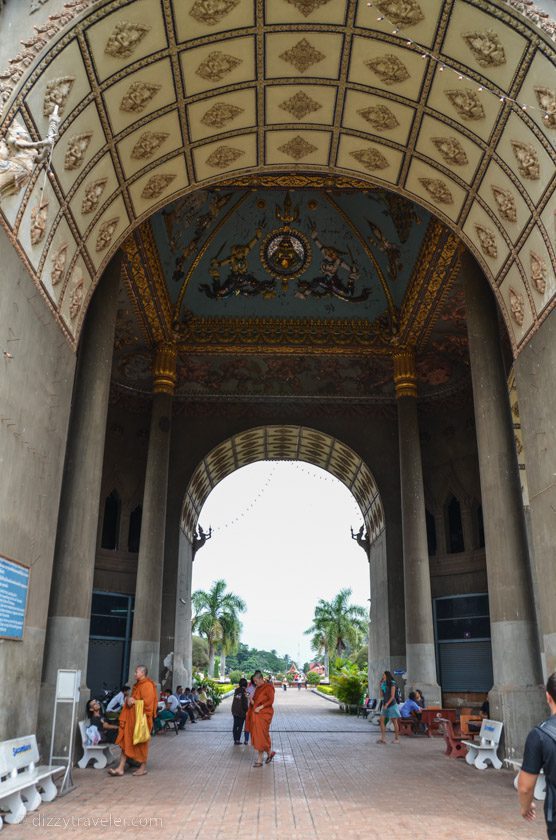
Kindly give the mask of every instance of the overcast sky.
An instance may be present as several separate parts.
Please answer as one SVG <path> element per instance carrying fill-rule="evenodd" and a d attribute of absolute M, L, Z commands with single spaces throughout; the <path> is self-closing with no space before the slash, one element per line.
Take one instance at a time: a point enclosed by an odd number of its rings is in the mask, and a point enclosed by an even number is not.
<path fill-rule="evenodd" d="M 205 529 L 212 525 L 214 535 L 197 554 L 193 568 L 193 589 L 208 589 L 216 579 L 225 578 L 229 590 L 243 598 L 248 608 L 241 617 L 243 628 L 241 641 L 252 647 L 286 653 L 301 665 L 311 659 L 310 638 L 303 633 L 311 625 L 315 606 L 319 598 L 330 600 L 344 587 L 352 588 L 352 602 L 368 608 L 369 588 L 369 568 L 364 551 L 350 537 L 350 526 L 359 529 L 362 517 L 354 498 L 345 486 L 325 471 L 304 462 L 257 462 L 236 471 L 217 485 L 207 500 L 201 514 L 200 523 Z"/>

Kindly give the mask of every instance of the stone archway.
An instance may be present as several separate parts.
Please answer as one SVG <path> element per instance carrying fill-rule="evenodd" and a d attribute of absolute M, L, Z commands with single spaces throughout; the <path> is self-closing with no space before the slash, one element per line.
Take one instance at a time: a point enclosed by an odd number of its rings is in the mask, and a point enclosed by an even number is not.
<path fill-rule="evenodd" d="M 259 461 L 300 461 L 312 464 L 327 471 L 343 483 L 355 498 L 365 522 L 368 539 L 367 554 L 370 566 L 371 613 L 369 624 L 369 684 L 375 685 L 377 679 L 390 662 L 388 619 L 387 563 L 385 533 L 386 525 L 384 509 L 376 482 L 369 467 L 354 450 L 329 434 L 303 426 L 270 425 L 249 429 L 233 436 L 212 449 L 195 468 L 185 492 L 180 519 L 180 539 L 174 651 L 174 682 L 187 684 L 192 671 L 191 660 L 191 585 L 193 554 L 192 545 L 201 509 L 215 486 L 236 470 Z"/>
<path fill-rule="evenodd" d="M 77 343 L 89 299 L 109 259 L 128 232 L 171 199 L 203 186 L 226 182 L 248 184 L 285 171 L 298 176 L 322 173 L 322 180 L 377 185 L 409 197 L 433 212 L 458 234 L 478 259 L 497 297 L 516 355 L 552 308 L 555 294 L 553 232 L 555 211 L 553 165 L 554 91 L 545 85 L 556 63 L 551 24 L 530 10 L 523 15 L 520 3 L 489 0 L 436 4 L 434 12 L 419 3 L 324 3 L 278 1 L 268 8 L 262 3 L 125 0 L 72 0 L 49 19 L 11 62 L 3 86 L 5 105 L 0 131 L 4 133 L 17 118 L 35 139 L 44 134 L 53 102 L 59 102 L 63 120 L 45 192 L 42 175 L 34 174 L 24 193 L 3 200 L 1 221 L 72 346 Z M 39 200 L 44 223 L 31 235 Z"/>

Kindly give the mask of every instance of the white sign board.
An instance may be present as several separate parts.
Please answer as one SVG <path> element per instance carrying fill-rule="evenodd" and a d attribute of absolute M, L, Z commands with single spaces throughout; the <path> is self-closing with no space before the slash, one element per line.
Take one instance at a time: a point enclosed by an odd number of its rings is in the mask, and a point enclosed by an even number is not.
<path fill-rule="evenodd" d="M 69 702 L 79 701 L 79 691 L 81 680 L 81 670 L 61 670 L 57 671 L 56 697 L 56 701 Z"/>

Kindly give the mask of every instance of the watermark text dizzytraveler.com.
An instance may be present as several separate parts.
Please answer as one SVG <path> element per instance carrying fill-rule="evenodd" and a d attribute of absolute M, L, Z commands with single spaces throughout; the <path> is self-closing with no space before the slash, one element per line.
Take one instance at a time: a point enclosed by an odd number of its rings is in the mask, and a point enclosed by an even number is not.
<path fill-rule="evenodd" d="M 33 826 L 39 828 L 53 828 L 66 830 L 71 829 L 77 829 L 98 828 L 107 829 L 112 827 L 117 828 L 163 828 L 163 822 L 161 818 L 153 817 L 120 817 L 110 814 L 102 816 L 77 816 L 59 817 L 36 814 L 31 821 Z"/>

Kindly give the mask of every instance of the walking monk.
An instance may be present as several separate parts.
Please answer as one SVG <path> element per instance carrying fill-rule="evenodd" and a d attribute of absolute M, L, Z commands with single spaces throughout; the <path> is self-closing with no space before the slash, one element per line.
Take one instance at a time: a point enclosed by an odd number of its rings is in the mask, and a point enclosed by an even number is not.
<path fill-rule="evenodd" d="M 133 776 L 141 776 L 147 773 L 146 767 L 148 752 L 149 741 L 133 745 L 133 739 L 136 716 L 135 705 L 137 700 L 143 700 L 149 733 L 152 729 L 153 719 L 156 714 L 158 701 L 155 683 L 147 675 L 147 667 L 140 665 L 135 668 L 135 677 L 136 681 L 132 689 L 131 696 L 126 699 L 119 718 L 119 733 L 115 743 L 120 746 L 122 752 L 118 767 L 108 771 L 111 776 L 123 776 L 127 758 L 139 763 L 139 767 L 133 772 Z"/>
<path fill-rule="evenodd" d="M 267 752 L 266 764 L 270 763 L 276 754 L 272 749 L 270 734 L 270 726 L 274 711 L 273 706 L 275 691 L 273 685 L 265 681 L 261 671 L 257 670 L 252 677 L 256 687 L 247 713 L 248 727 L 251 737 L 252 746 L 259 753 L 253 767 L 261 767 L 263 763 L 263 754 Z"/>

